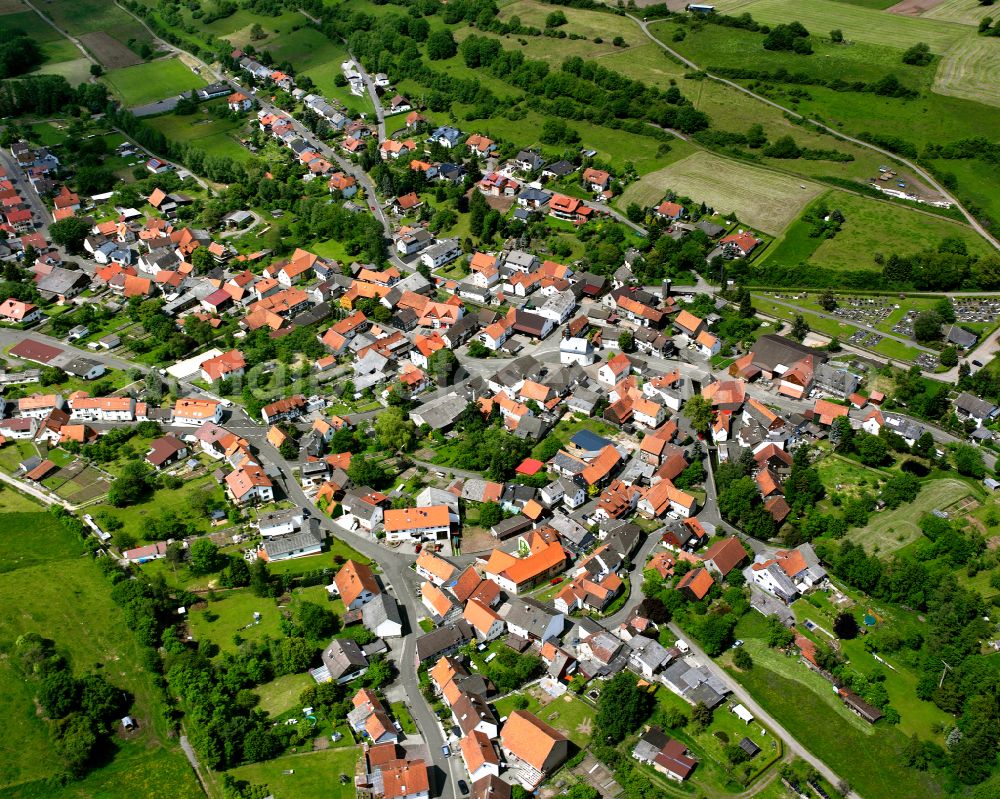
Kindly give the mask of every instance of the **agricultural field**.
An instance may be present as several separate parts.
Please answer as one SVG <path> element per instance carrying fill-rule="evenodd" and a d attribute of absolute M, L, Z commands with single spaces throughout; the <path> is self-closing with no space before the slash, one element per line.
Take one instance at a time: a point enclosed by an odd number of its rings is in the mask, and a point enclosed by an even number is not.
<path fill-rule="evenodd" d="M 935 510 L 943 510 L 965 498 L 972 495 L 973 491 L 967 483 L 956 479 L 935 479 L 924 484 L 915 500 L 894 510 L 888 510 L 872 515 L 868 525 L 862 528 L 851 528 L 846 537 L 864 546 L 870 552 L 885 554 L 895 551 L 920 538 L 922 534 L 917 522 L 922 516 Z"/>
<path fill-rule="evenodd" d="M 951 23 L 884 13 L 880 10 L 856 5 L 849 10 L 841 3 L 834 0 L 810 0 L 807 4 L 795 0 L 722 0 L 715 4 L 719 12 L 736 15 L 749 13 L 759 22 L 773 24 L 797 20 L 811 32 L 822 37 L 829 31 L 839 27 L 847 40 L 905 49 L 919 42 L 926 42 L 934 53 L 941 54 L 968 32 L 963 27 Z"/>
<path fill-rule="evenodd" d="M 621 208 L 634 201 L 645 207 L 658 203 L 668 190 L 706 204 L 723 214 L 734 214 L 744 223 L 771 235 L 780 234 L 798 215 L 804 206 L 823 190 L 815 183 L 801 183 L 798 179 L 754 166 L 726 159 L 707 152 L 698 152 L 665 168 L 649 174 L 627 188 L 618 203 Z"/>
<path fill-rule="evenodd" d="M 971 35 L 955 45 L 943 56 L 935 76 L 933 89 L 936 93 L 957 97 L 1000 107 L 1000 39 Z"/>
<path fill-rule="evenodd" d="M 178 58 L 169 58 L 107 72 L 103 79 L 127 107 L 138 106 L 171 97 L 206 85 L 206 81 L 194 73 Z"/>
<path fill-rule="evenodd" d="M 991 10 L 978 0 L 941 0 L 937 2 L 931 0 L 924 4 L 930 7 L 918 15 L 922 18 L 957 23 L 973 26 L 978 26 L 981 17 L 991 15 Z"/>
<path fill-rule="evenodd" d="M 121 795 L 105 793 L 132 766 L 148 759 L 150 773 L 168 775 L 169 784 L 149 783 L 142 795 L 154 797 L 194 797 L 198 787 L 180 752 L 162 748 L 167 730 L 161 699 L 142 663 L 140 651 L 125 622 L 121 610 L 110 601 L 110 584 L 90 558 L 81 558 L 82 544 L 39 507 L 5 489 L 0 494 L 0 602 L 5 610 L 0 622 L 0 647 L 7 653 L 17 637 L 26 632 L 36 632 L 55 641 L 78 675 L 99 667 L 111 682 L 135 695 L 132 713 L 139 721 L 140 734 L 109 765 L 92 773 L 85 781 L 62 788 L 47 781 L 58 773 L 59 761 L 43 719 L 35 711 L 31 687 L 23 681 L 7 658 L 0 660 L 0 720 L 6 733 L 0 746 L 0 796 L 76 797 Z M 137 779 L 146 784 L 147 775 Z M 51 579 L 56 571 L 61 578 Z"/>
<path fill-rule="evenodd" d="M 17 2 L 4 9 L 0 21 L 4 30 L 21 30 L 38 43 L 46 60 L 43 67 L 57 63 L 71 61 L 81 57 L 81 53 L 69 40 L 64 37 L 36 12 Z"/>
<path fill-rule="evenodd" d="M 247 119 L 234 119 L 230 116 L 219 118 L 211 114 L 210 107 L 225 108 L 225 100 L 220 100 L 199 105 L 197 111 L 191 115 L 168 114 L 148 119 L 146 124 L 162 133 L 171 140 L 195 145 L 209 155 L 227 157 L 236 160 L 247 160 L 253 157 L 252 153 L 239 143 L 240 133 L 247 135 Z"/>
<path fill-rule="evenodd" d="M 749 68 L 771 71 L 782 68 L 812 77 L 827 77 L 834 74 L 846 81 L 874 81 L 891 71 L 907 86 L 929 86 L 933 74 L 927 68 L 903 64 L 900 58 L 907 45 L 900 46 L 890 39 L 835 44 L 827 39 L 827 28 L 816 29 L 803 22 L 813 35 L 813 54 L 809 56 L 791 56 L 787 52 L 766 50 L 763 46 L 764 33 L 707 24 L 700 28 L 668 22 L 659 22 L 651 27 L 661 41 L 669 43 L 673 34 L 680 29 L 687 33 L 677 48 L 697 63 L 710 71 L 719 68 Z"/>
<path fill-rule="evenodd" d="M 105 32 L 123 44 L 131 40 L 144 41 L 152 44 L 152 38 L 148 31 L 130 14 L 112 2 L 105 0 L 49 0 L 38 7 L 61 28 L 70 34 L 79 37 L 89 33 Z"/>
<path fill-rule="evenodd" d="M 266 785 L 274 799 L 355 799 L 355 790 L 353 780 L 355 766 L 361 751 L 355 747 L 341 747 L 286 756 L 264 762 L 239 767 L 228 772 L 235 778 L 257 785 Z M 344 785 L 339 778 L 344 773 L 349 779 Z"/>
<path fill-rule="evenodd" d="M 120 744 L 113 760 L 105 766 L 89 774 L 81 780 L 63 784 L 55 780 L 43 779 L 20 784 L 11 788 L 0 788 L 0 799 L 116 799 L 139 796 L 145 799 L 204 799 L 205 794 L 182 752 L 159 748 L 150 748 L 141 740 L 131 740 Z"/>
<path fill-rule="evenodd" d="M 99 31 L 81 35 L 79 39 L 85 47 L 102 65 L 107 71 L 142 64 L 144 60 L 121 42 L 105 31 Z"/>
<path fill-rule="evenodd" d="M 841 210 L 846 220 L 833 238 L 827 239 L 809 237 L 812 225 L 800 218 L 788 227 L 783 237 L 766 257 L 768 265 L 787 266 L 806 264 L 846 271 L 865 269 L 878 271 L 882 268 L 873 260 L 876 253 L 912 255 L 949 237 L 957 237 L 965 242 L 970 252 L 988 253 L 988 245 L 966 225 L 929 213 L 840 190 L 831 190 L 818 199 L 828 208 Z"/>

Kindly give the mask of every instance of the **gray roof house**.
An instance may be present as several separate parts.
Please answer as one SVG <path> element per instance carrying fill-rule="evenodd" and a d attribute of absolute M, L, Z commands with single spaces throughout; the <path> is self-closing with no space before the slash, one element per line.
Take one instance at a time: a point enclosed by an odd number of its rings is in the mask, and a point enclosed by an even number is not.
<path fill-rule="evenodd" d="M 960 418 L 970 418 L 981 424 L 994 418 L 1000 413 L 1000 407 L 967 392 L 962 392 L 955 401 L 956 412 Z"/>
<path fill-rule="evenodd" d="M 402 620 L 396 600 L 386 593 L 380 593 L 362 607 L 361 611 L 363 625 L 379 638 L 398 637 L 402 635 Z"/>
<path fill-rule="evenodd" d="M 669 664 L 672 658 L 668 650 L 656 640 L 642 635 L 638 635 L 629 640 L 627 644 L 630 650 L 628 656 L 629 667 L 641 674 L 644 678 L 650 679 Z"/>
<path fill-rule="evenodd" d="M 467 621 L 459 619 L 456 623 L 436 629 L 419 637 L 416 642 L 416 655 L 418 663 L 426 663 L 457 651 L 462 646 L 476 639 L 475 633 Z"/>
<path fill-rule="evenodd" d="M 565 625 L 565 617 L 553 608 L 531 598 L 516 597 L 510 603 L 504 618 L 509 631 L 520 638 L 542 642 L 561 636 Z"/>
<path fill-rule="evenodd" d="M 322 653 L 323 669 L 316 670 L 321 672 L 325 669 L 328 680 L 323 680 L 315 675 L 317 682 L 332 681 L 342 684 L 350 681 L 363 674 L 368 669 L 368 661 L 358 644 L 353 639 L 334 639 Z"/>

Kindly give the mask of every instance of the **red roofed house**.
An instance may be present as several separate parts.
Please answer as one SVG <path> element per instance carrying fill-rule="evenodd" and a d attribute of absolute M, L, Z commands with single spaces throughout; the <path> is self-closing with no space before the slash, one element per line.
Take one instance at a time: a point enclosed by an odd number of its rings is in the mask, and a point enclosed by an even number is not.
<path fill-rule="evenodd" d="M 656 214 L 661 218 L 671 220 L 676 220 L 681 218 L 684 212 L 684 207 L 676 202 L 665 201 L 656 208 Z"/>
<path fill-rule="evenodd" d="M 566 561 L 566 552 L 560 544 L 552 542 L 524 558 L 500 558 L 495 561 L 492 556 L 484 568 L 485 578 L 499 585 L 502 590 L 515 595 L 551 577 L 561 571 Z"/>
<path fill-rule="evenodd" d="M 555 218 L 581 224 L 589 220 L 593 211 L 579 199 L 560 194 L 554 194 L 549 202 L 549 214 Z"/>
<path fill-rule="evenodd" d="M 611 181 L 611 177 L 609 173 L 603 170 L 588 167 L 583 170 L 582 177 L 583 183 L 595 193 L 607 190 Z"/>
<path fill-rule="evenodd" d="M 490 776 L 498 777 L 500 770 L 500 762 L 491 740 L 483 731 L 474 730 L 460 741 L 460 749 L 464 763 L 472 781 L 474 782 Z"/>
<path fill-rule="evenodd" d="M 703 320 L 686 310 L 681 310 L 674 320 L 674 326 L 682 333 L 693 339 L 703 330 L 705 324 Z"/>
<path fill-rule="evenodd" d="M 64 185 L 61 190 L 53 199 L 54 208 L 60 210 L 67 210 L 76 211 L 80 209 L 80 201 L 78 195 L 72 192 Z"/>
<path fill-rule="evenodd" d="M 817 424 L 826 427 L 831 426 L 836 418 L 848 416 L 849 409 L 845 406 L 834 403 L 824 399 L 818 399 L 815 404 L 813 411 L 813 421 Z"/>
<path fill-rule="evenodd" d="M 714 584 L 714 580 L 711 574 L 705 568 L 696 568 L 686 573 L 677 586 L 677 589 L 685 591 L 693 598 L 699 601 L 704 598 Z"/>
<path fill-rule="evenodd" d="M 737 537 L 730 537 L 714 544 L 704 553 L 703 560 L 706 567 L 724 577 L 734 568 L 742 563 L 748 557 L 743 545 Z"/>
<path fill-rule="evenodd" d="M 748 257 L 758 245 L 762 242 L 749 233 L 741 230 L 740 232 L 728 235 L 721 239 L 720 243 L 725 253 L 731 257 Z"/>
<path fill-rule="evenodd" d="M 37 321 L 42 315 L 41 311 L 36 306 L 29 302 L 21 301 L 13 298 L 9 298 L 0 303 L 0 321 L 12 323 L 27 323 Z"/>
<path fill-rule="evenodd" d="M 204 380 L 211 383 L 222 379 L 240 376 L 244 373 L 246 364 L 243 354 L 238 350 L 234 349 L 202 362 L 201 367 L 201 375 Z"/>
<path fill-rule="evenodd" d="M 612 358 L 600 367 L 598 371 L 598 378 L 600 382 L 613 387 L 630 374 L 632 368 L 632 364 L 629 358 L 623 353 L 619 353 Z"/>
<path fill-rule="evenodd" d="M 527 711 L 515 710 L 509 716 L 500 733 L 501 746 L 509 761 L 513 761 L 524 767 L 516 770 L 519 781 L 526 790 L 534 790 L 543 780 L 545 776 L 553 771 L 568 758 L 569 742 L 565 736 Z"/>
<path fill-rule="evenodd" d="M 227 103 L 230 109 L 234 112 L 244 112 L 248 111 L 252 108 L 254 103 L 253 99 L 240 92 L 236 92 L 227 97 Z"/>
<path fill-rule="evenodd" d="M 357 191 L 357 183 L 354 177 L 340 172 L 336 172 L 329 178 L 328 185 L 330 191 L 339 191 L 343 197 L 348 198 L 354 196 Z"/>
<path fill-rule="evenodd" d="M 450 534 L 452 522 L 451 511 L 447 505 L 437 505 L 428 507 L 416 508 L 390 509 L 384 511 L 383 522 L 387 542 L 408 541 L 432 541 L 447 540 Z"/>
<path fill-rule="evenodd" d="M 347 610 L 355 610 L 366 604 L 381 592 L 380 588 L 370 567 L 349 559 L 336 574 L 332 585 L 327 587 L 328 592 L 339 595 Z"/>
<path fill-rule="evenodd" d="M 252 502 L 269 502 L 274 500 L 273 485 L 270 479 L 259 465 L 254 463 L 247 463 L 229 474 L 225 479 L 228 494 L 232 500 L 238 504 L 244 504 Z"/>
<path fill-rule="evenodd" d="M 396 198 L 394 205 L 398 212 L 401 213 L 419 208 L 423 204 L 416 193 L 411 192 Z"/>

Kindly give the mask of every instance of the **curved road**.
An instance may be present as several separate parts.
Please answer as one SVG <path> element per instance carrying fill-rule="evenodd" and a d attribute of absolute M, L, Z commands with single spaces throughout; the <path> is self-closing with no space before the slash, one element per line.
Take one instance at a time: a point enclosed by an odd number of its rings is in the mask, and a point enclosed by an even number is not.
<path fill-rule="evenodd" d="M 814 125 L 837 138 L 860 146 L 902 163 L 922 178 L 933 188 L 961 211 L 969 224 L 976 232 L 996 249 L 1000 251 L 1000 242 L 989 233 L 965 208 L 962 204 L 921 167 L 897 154 L 860 139 L 845 134 L 823 123 L 805 116 L 791 109 L 787 108 L 732 81 L 709 72 L 665 44 L 650 31 L 646 21 L 627 13 L 624 15 L 637 24 L 649 39 L 686 66 L 693 70 L 702 72 L 709 78 L 739 91 L 784 113 Z"/>

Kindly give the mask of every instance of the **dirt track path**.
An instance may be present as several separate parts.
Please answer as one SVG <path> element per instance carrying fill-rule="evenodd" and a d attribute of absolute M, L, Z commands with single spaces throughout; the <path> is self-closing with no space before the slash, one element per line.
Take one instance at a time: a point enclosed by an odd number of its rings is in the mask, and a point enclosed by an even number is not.
<path fill-rule="evenodd" d="M 78 39 L 67 32 L 58 27 L 54 21 L 47 16 L 28 0 L 22 1 L 32 10 L 39 15 L 42 19 L 59 33 L 75 45 L 81 52 L 85 58 L 93 64 L 99 64 Z"/>

